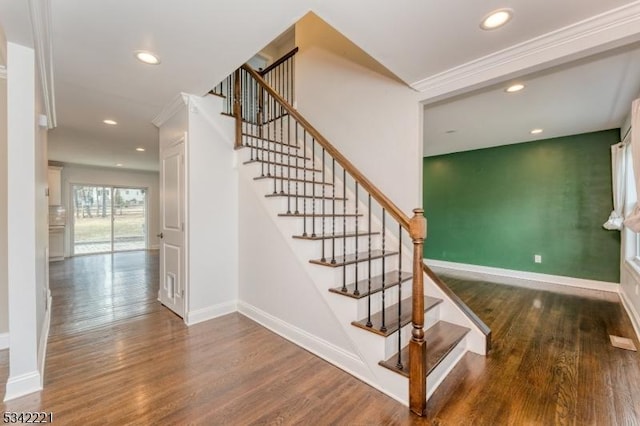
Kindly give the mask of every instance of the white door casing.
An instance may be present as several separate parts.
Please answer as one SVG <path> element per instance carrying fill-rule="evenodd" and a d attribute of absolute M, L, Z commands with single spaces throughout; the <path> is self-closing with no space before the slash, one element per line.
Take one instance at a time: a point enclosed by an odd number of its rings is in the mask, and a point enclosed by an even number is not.
<path fill-rule="evenodd" d="M 160 280 L 159 301 L 178 315 L 184 318 L 186 308 L 185 303 L 186 286 L 185 277 L 185 216 L 185 148 L 186 136 L 160 151 L 160 158 L 160 235 Z"/>

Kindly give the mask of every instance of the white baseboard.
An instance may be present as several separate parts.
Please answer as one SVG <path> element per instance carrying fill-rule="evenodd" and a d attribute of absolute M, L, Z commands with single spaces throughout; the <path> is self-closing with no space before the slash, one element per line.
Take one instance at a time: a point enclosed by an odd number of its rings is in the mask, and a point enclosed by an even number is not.
<path fill-rule="evenodd" d="M 431 259 L 423 259 L 436 272 L 449 273 L 465 278 L 485 280 L 499 283 L 525 286 L 529 287 L 540 284 L 551 284 L 617 293 L 619 292 L 620 285 L 616 283 L 554 275 L 522 271 L 475 265 L 458 263 Z"/>
<path fill-rule="evenodd" d="M 9 333 L 0 333 L 0 350 L 7 349 L 9 348 L 9 343 L 10 345 L 9 338 Z"/>
<path fill-rule="evenodd" d="M 4 401 L 8 401 L 28 394 L 42 390 L 42 376 L 38 370 L 15 377 L 9 377 L 6 386 L 6 391 Z"/>
<path fill-rule="evenodd" d="M 185 314 L 185 323 L 190 326 L 202 322 L 222 316 L 237 311 L 237 301 L 231 301 L 220 304 L 192 311 Z"/>
<path fill-rule="evenodd" d="M 284 321 L 254 306 L 242 301 L 238 301 L 238 312 L 258 323 L 275 333 L 341 369 L 358 379 L 384 393 L 388 396 L 401 403 L 407 406 L 407 402 L 398 396 L 388 392 L 375 382 L 368 378 L 368 369 L 366 365 L 357 355 L 309 333 L 306 331 Z"/>
<path fill-rule="evenodd" d="M 633 327 L 639 342 L 640 340 L 640 315 L 634 307 L 626 293 L 622 287 L 620 293 L 620 297 L 622 304 L 626 311 L 631 321 Z"/>

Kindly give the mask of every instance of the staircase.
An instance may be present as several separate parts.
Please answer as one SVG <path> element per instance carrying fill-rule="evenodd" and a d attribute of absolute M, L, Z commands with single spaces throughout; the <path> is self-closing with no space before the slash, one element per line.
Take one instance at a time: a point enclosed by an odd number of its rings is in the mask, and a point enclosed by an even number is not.
<path fill-rule="evenodd" d="M 411 218 L 406 215 L 382 193 L 292 106 L 294 97 L 293 73 L 295 50 L 260 73 L 244 65 L 209 93 L 223 97 L 224 113 L 234 118 L 235 141 L 246 174 L 252 177 L 254 188 L 263 193 L 270 212 L 277 217 L 281 231 L 291 237 L 299 258 L 305 262 L 337 318 L 342 319 L 349 335 L 369 367 L 379 379 L 374 385 L 391 395 L 408 403 L 412 411 L 419 415 L 425 415 L 427 399 L 467 351 L 486 354 L 490 345 L 490 331 L 422 261 L 426 224 L 421 209 L 415 209 Z"/>

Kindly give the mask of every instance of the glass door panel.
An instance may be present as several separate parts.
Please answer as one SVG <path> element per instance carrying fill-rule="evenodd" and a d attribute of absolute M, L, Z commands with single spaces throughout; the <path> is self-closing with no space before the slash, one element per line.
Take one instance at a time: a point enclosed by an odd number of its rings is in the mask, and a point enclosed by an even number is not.
<path fill-rule="evenodd" d="M 113 188 L 113 250 L 116 251 L 146 249 L 146 190 L 139 188 Z"/>
<path fill-rule="evenodd" d="M 73 225 L 73 254 L 87 254 L 108 252 L 112 251 L 112 192 L 110 187 L 98 186 L 72 185 L 74 227 Z"/>

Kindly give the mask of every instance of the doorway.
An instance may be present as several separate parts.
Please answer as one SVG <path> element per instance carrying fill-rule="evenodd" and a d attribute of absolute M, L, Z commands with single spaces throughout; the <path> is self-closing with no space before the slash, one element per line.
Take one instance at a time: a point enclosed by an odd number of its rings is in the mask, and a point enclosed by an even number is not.
<path fill-rule="evenodd" d="M 102 185 L 82 185 L 72 184 L 72 190 L 73 218 L 71 247 L 72 255 L 92 254 L 147 249 L 147 188 L 106 186 Z"/>

